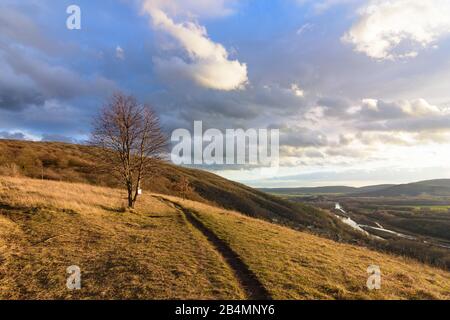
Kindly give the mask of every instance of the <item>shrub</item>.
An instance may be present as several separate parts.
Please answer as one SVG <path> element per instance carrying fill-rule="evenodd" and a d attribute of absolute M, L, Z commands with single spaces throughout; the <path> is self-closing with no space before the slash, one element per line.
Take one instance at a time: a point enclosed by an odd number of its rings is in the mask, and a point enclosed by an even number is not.
<path fill-rule="evenodd" d="M 19 167 L 14 163 L 9 163 L 2 166 L 0 166 L 0 175 L 6 176 L 15 177 L 21 176 L 21 171 Z"/>

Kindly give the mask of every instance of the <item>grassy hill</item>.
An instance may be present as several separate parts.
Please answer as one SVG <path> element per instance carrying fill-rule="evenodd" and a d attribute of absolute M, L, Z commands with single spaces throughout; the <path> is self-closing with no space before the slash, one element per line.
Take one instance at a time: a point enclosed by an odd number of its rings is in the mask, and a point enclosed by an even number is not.
<path fill-rule="evenodd" d="M 373 192 L 386 189 L 395 186 L 391 184 L 382 184 L 380 185 L 376 185 L 361 187 L 335 186 L 313 187 L 307 187 L 285 188 L 263 188 L 258 190 L 265 192 L 272 194 L 281 195 L 353 195 L 370 192 Z"/>
<path fill-rule="evenodd" d="M 291 195 L 314 194 L 345 194 L 355 192 L 359 189 L 354 187 L 340 186 L 326 186 L 324 187 L 308 187 L 286 188 L 262 188 L 258 190 L 272 194 Z"/>
<path fill-rule="evenodd" d="M 150 180 L 144 181 L 143 186 L 145 192 L 152 192 L 176 196 L 180 196 L 175 187 L 183 176 L 187 177 L 193 189 L 187 196 L 190 200 L 197 201 L 241 212 L 250 216 L 261 218 L 271 221 L 275 220 L 282 224 L 286 224 L 298 229 L 307 229 L 334 239 L 354 239 L 354 232 L 326 213 L 313 207 L 284 200 L 280 198 L 251 188 L 239 183 L 233 182 L 208 172 L 176 166 L 166 163 L 161 163 L 158 174 Z M 37 142 L 0 140 L 0 175 L 19 176 L 50 180 L 78 182 L 111 187 L 118 187 L 117 182 L 109 175 L 96 170 L 96 163 L 98 150 L 88 146 L 51 142 Z"/>
<path fill-rule="evenodd" d="M 340 186 L 332 186 L 305 188 L 269 188 L 261 189 L 259 190 L 273 194 L 282 195 L 340 195 L 366 197 L 388 197 L 409 196 L 413 197 L 420 196 L 450 196 L 450 179 L 437 179 L 404 184 L 395 185 L 391 184 L 386 184 L 366 186 L 357 188 L 356 187 Z"/>
<path fill-rule="evenodd" d="M 236 299 L 261 297 L 283 299 L 435 299 L 450 299 L 450 273 L 404 258 L 380 253 L 356 246 L 338 243 L 196 201 L 185 200 L 172 196 L 146 193 L 138 202 L 136 210 L 131 212 L 121 209 L 125 195 L 122 190 L 71 183 L 0 177 L 0 299 L 170 299 Z M 77 264 L 82 270 L 82 290 L 69 292 L 66 287 L 66 267 Z M 382 273 L 382 290 L 369 291 L 366 287 L 367 267 L 373 264 L 380 266 Z"/>
<path fill-rule="evenodd" d="M 438 197 L 443 196 L 447 197 L 450 196 L 450 179 L 437 179 L 404 184 L 396 185 L 381 189 L 367 192 L 363 192 L 358 194 L 359 196 L 372 197 L 388 197 L 409 196 L 413 197 L 425 195 L 426 196 L 434 196 Z"/>
<path fill-rule="evenodd" d="M 25 179 L 0 179 L 0 299 L 65 299 L 72 298 L 127 299 L 150 298 L 158 299 L 181 298 L 209 299 L 214 298 L 244 298 L 243 292 L 234 281 L 232 272 L 226 265 L 220 255 L 202 238 L 201 234 L 187 224 L 185 218 L 176 211 L 149 196 L 141 198 L 137 212 L 126 212 L 121 210 L 122 198 L 126 195 L 120 190 L 102 188 L 84 185 Z M 82 270 L 82 292 L 72 292 L 67 290 L 65 283 L 67 276 L 66 267 L 77 264 Z"/>

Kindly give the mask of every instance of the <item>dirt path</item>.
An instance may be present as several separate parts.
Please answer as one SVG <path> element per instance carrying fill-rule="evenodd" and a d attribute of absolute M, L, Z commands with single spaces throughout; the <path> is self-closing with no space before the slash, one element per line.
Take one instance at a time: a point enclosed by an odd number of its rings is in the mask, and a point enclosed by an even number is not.
<path fill-rule="evenodd" d="M 226 262 L 233 271 L 236 278 L 246 295 L 247 299 L 252 300 L 271 300 L 272 298 L 270 294 L 256 276 L 242 260 L 238 254 L 234 252 L 228 244 L 217 236 L 214 232 L 209 229 L 197 218 L 195 214 L 177 203 L 161 197 L 155 197 L 159 200 L 174 207 L 186 216 L 188 222 L 203 234 L 213 246 L 222 256 Z"/>

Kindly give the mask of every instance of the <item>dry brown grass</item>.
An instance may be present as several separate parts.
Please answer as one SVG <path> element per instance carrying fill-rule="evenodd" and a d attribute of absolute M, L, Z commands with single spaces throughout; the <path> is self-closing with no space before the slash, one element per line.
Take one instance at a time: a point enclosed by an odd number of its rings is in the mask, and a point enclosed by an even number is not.
<path fill-rule="evenodd" d="M 161 163 L 157 174 L 150 179 L 145 179 L 142 184 L 143 189 L 147 191 L 180 197 L 184 196 L 188 199 L 238 211 L 250 216 L 262 218 L 272 221 L 274 219 L 297 228 L 313 227 L 318 233 L 334 238 L 347 239 L 354 239 L 353 231 L 331 216 L 314 208 L 290 202 L 274 196 L 260 192 L 247 186 L 225 179 L 217 175 L 204 171 L 173 165 L 169 163 Z M 99 154 L 100 150 L 89 146 L 52 142 L 39 142 L 4 140 L 0 139 L 0 175 L 29 177 L 39 179 L 43 176 L 47 180 L 86 183 L 97 186 L 118 187 L 122 186 L 109 173 L 98 169 Z M 191 188 L 185 193 L 177 188 L 184 178 L 188 181 Z"/>
<path fill-rule="evenodd" d="M 218 253 L 195 228 L 189 225 L 182 214 L 148 194 L 141 198 L 135 211 L 121 210 L 126 195 L 120 190 L 85 185 L 18 178 L 0 178 L 0 299 L 232 299 L 244 298 L 244 294 L 229 267 Z M 342 244 L 200 203 L 168 196 L 173 201 L 195 212 L 204 224 L 230 245 L 257 276 L 273 296 L 278 299 L 450 299 L 450 273 L 430 267 L 405 258 L 380 253 L 356 246 Z M 367 279 L 366 268 L 372 264 L 380 265 L 383 274 L 381 291 L 368 291 L 365 285 Z M 65 285 L 67 276 L 66 267 L 77 264 L 82 270 L 82 291 L 68 291 Z"/>
<path fill-rule="evenodd" d="M 120 212 L 125 194 L 119 190 L 75 184 L 25 179 L 0 177 L 0 299 L 207 299 L 240 299 L 243 295 L 230 270 L 221 257 L 209 244 L 198 231 L 192 228 L 180 213 L 149 196 L 142 197 L 136 210 Z M 66 268 L 71 265 L 79 265 L 82 271 L 82 291 L 69 291 L 66 287 Z"/>
<path fill-rule="evenodd" d="M 276 299 L 450 299 L 450 273 L 443 270 L 431 267 L 406 258 L 381 253 L 357 246 L 337 243 L 329 240 L 241 215 L 235 212 L 227 211 L 196 202 L 172 198 L 170 199 L 195 212 L 200 220 L 211 230 L 228 243 L 241 257 Z M 382 289 L 369 291 L 366 286 L 368 265 L 379 265 L 382 273 Z"/>

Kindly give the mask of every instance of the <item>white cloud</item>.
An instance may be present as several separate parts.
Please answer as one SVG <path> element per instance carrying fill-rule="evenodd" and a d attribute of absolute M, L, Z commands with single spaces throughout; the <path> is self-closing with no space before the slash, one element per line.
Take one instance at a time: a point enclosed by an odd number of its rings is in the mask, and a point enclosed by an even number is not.
<path fill-rule="evenodd" d="M 304 97 L 305 93 L 303 89 L 302 89 L 296 84 L 292 84 L 291 87 L 292 92 L 298 97 Z"/>
<path fill-rule="evenodd" d="M 449 113 L 447 109 L 436 106 L 431 104 L 424 99 L 408 100 L 402 100 L 391 103 L 386 103 L 386 102 L 374 99 L 363 99 L 360 111 L 374 117 L 379 116 L 388 119 L 396 117 L 419 117 L 434 116 L 445 115 Z"/>
<path fill-rule="evenodd" d="M 312 29 L 314 25 L 310 23 L 305 23 L 307 24 L 303 24 L 296 32 L 296 34 L 300 36 L 301 35 L 306 32 Z"/>
<path fill-rule="evenodd" d="M 125 53 L 123 49 L 119 46 L 117 46 L 116 49 L 116 58 L 122 60 L 126 59 L 125 58 Z"/>
<path fill-rule="evenodd" d="M 165 32 L 175 39 L 188 56 L 186 60 L 176 57 L 167 60 L 157 59 L 159 67 L 168 70 L 178 69 L 179 73 L 192 79 L 199 85 L 208 88 L 227 91 L 243 88 L 248 81 L 247 74 L 247 65 L 241 63 L 237 60 L 230 60 L 228 52 L 221 44 L 213 42 L 208 36 L 206 28 L 200 25 L 194 20 L 190 19 L 180 23 L 175 22 L 162 8 L 166 8 L 171 7 L 170 12 L 176 12 L 178 7 L 178 2 L 169 1 L 165 1 L 163 6 L 159 1 L 144 0 L 143 4 L 143 8 L 146 13 L 150 15 L 154 27 Z M 208 3 L 215 1 L 199 1 L 205 5 L 199 7 L 203 8 L 208 7 Z M 220 8 L 224 6 L 225 1 L 218 1 L 216 7 Z"/>
<path fill-rule="evenodd" d="M 362 102 L 363 107 L 365 107 L 371 110 L 375 111 L 379 111 L 378 106 L 378 100 L 368 98 L 370 99 L 363 99 Z"/>
<path fill-rule="evenodd" d="M 424 99 L 417 99 L 419 100 L 409 101 L 403 101 L 401 104 L 402 111 L 409 115 L 417 117 L 423 116 L 436 115 L 442 115 L 447 113 L 445 109 L 442 109 L 436 106 L 429 103 Z"/>
<path fill-rule="evenodd" d="M 382 60 L 389 59 L 415 57 L 420 49 L 434 46 L 436 41 L 450 33 L 450 1 L 446 0 L 372 0 L 359 11 L 359 19 L 343 37 L 343 41 L 353 44 L 357 52 L 361 52 L 372 58 Z"/>

